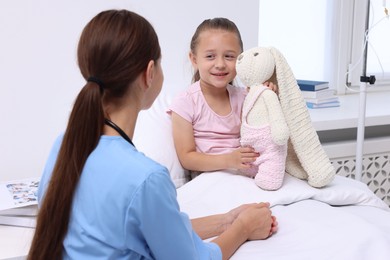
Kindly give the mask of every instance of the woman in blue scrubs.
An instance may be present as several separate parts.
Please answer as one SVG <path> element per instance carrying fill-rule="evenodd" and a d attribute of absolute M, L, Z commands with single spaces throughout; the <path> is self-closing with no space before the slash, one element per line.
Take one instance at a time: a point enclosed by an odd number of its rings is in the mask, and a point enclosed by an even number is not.
<path fill-rule="evenodd" d="M 76 98 L 65 133 L 58 137 L 49 155 L 39 187 L 39 200 L 40 208 L 35 232 L 28 258 L 32 260 L 65 259 L 225 259 L 230 257 L 245 240 L 268 238 L 276 230 L 277 225 L 268 205 L 264 203 L 245 205 L 234 210 L 232 217 L 212 242 L 204 242 L 193 229 L 188 216 L 180 211 L 176 196 L 176 190 L 165 167 L 152 160 L 137 150 L 132 141 L 138 114 L 141 110 L 150 108 L 162 88 L 163 79 L 160 48 L 157 35 L 149 22 L 135 13 L 124 10 L 108 10 L 98 14 L 84 28 L 78 46 L 78 64 L 86 83 Z M 198 221 L 196 225 L 203 234 L 210 234 L 225 221 L 211 216 Z"/>

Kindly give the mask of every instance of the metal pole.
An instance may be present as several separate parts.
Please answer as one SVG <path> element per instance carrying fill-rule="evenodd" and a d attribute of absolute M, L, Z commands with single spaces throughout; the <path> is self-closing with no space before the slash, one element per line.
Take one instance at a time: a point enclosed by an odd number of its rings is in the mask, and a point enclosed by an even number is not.
<path fill-rule="evenodd" d="M 355 179 L 361 181 L 362 176 L 363 162 L 363 149 L 365 129 L 366 102 L 366 92 L 368 81 L 366 74 L 367 49 L 368 43 L 365 38 L 364 41 L 365 42 L 364 49 L 364 58 L 363 63 L 362 76 L 360 80 L 359 106 L 358 123 L 357 133 L 356 154 L 355 175 Z M 365 37 L 367 37 L 366 33 L 368 33 L 369 25 L 370 1 L 371 0 L 367 0 L 367 10 L 365 27 Z"/>

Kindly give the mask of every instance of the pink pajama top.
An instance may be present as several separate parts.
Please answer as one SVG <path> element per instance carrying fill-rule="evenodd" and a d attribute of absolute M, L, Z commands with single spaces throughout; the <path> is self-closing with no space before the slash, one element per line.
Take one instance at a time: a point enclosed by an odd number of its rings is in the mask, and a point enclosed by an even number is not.
<path fill-rule="evenodd" d="M 177 96 L 173 101 L 169 108 L 168 113 L 175 112 L 193 125 L 195 142 L 197 151 L 199 152 L 211 154 L 219 154 L 229 152 L 240 147 L 240 137 L 241 115 L 241 111 L 244 100 L 247 93 L 246 89 L 229 85 L 227 87 L 229 94 L 231 108 L 231 112 L 227 115 L 223 116 L 217 114 L 210 108 L 205 99 L 201 90 L 199 80 L 190 86 L 187 90 Z"/>

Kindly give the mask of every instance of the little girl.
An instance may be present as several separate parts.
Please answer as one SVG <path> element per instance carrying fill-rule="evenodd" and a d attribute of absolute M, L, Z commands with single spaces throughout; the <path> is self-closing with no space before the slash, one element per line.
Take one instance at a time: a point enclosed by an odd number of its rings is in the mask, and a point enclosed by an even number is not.
<path fill-rule="evenodd" d="M 182 166 L 192 172 L 214 171 L 224 169 L 248 169 L 259 155 L 250 147 L 240 147 L 240 141 L 241 109 L 247 92 L 245 88 L 235 87 L 230 84 L 236 76 L 235 66 L 237 57 L 244 50 L 239 30 L 233 22 L 225 18 L 215 18 L 203 21 L 198 27 L 191 40 L 189 57 L 195 70 L 193 84 L 184 92 L 175 98 L 168 111 L 172 116 L 173 137 L 177 153 Z"/>

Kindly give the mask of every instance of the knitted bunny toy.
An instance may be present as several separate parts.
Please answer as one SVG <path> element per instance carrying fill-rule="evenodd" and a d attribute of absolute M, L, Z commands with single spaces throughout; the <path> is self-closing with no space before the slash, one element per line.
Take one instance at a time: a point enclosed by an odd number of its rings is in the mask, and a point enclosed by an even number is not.
<path fill-rule="evenodd" d="M 243 114 L 241 132 L 242 145 L 257 148 L 259 145 L 263 147 L 258 158 L 254 164 L 258 169 L 255 178 L 256 184 L 263 189 L 272 190 L 278 189 L 282 184 L 284 174 L 278 170 L 285 165 L 285 171 L 291 175 L 300 179 L 308 180 L 309 185 L 319 188 L 327 185 L 334 179 L 335 171 L 320 143 L 318 136 L 311 123 L 310 116 L 296 80 L 284 56 L 275 48 L 255 47 L 244 52 L 238 57 L 236 65 L 237 75 L 242 82 L 250 89 L 243 106 Z M 267 133 L 259 134 L 255 132 L 269 125 L 268 139 L 272 139 L 273 144 L 277 149 L 267 147 L 269 143 L 262 144 L 266 141 L 256 139 L 255 134 L 266 140 Z M 272 78 L 276 78 L 276 83 L 278 87 L 277 96 L 272 90 L 267 90 L 263 83 Z M 279 154 L 275 163 L 271 157 Z M 273 154 L 266 152 L 266 149 L 273 149 Z M 249 173 L 254 173 L 253 168 Z M 274 168 L 278 169 L 277 174 Z"/>
<path fill-rule="evenodd" d="M 241 138 L 241 146 L 252 146 L 260 155 L 253 164 L 252 168 L 244 172 L 255 179 L 255 183 L 261 188 L 267 190 L 274 190 L 279 189 L 282 185 L 285 173 L 285 165 L 287 153 L 287 144 L 289 136 L 289 132 L 277 94 L 266 86 L 262 84 L 271 79 L 275 70 L 275 62 L 271 53 L 267 48 L 257 48 L 245 52 L 238 57 L 236 65 L 238 76 L 249 88 L 249 92 L 244 102 L 242 113 Z"/>

